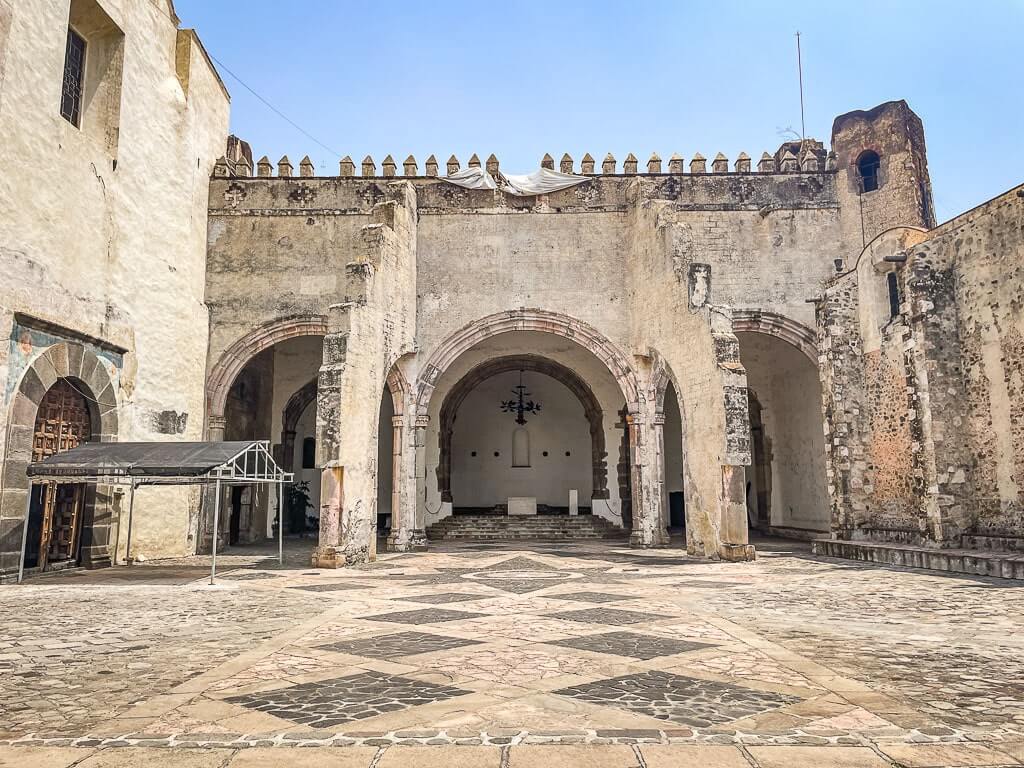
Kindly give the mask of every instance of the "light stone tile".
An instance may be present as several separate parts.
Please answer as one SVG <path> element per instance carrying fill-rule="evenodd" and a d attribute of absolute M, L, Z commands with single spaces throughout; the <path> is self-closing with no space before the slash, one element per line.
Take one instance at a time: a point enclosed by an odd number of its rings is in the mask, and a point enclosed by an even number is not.
<path fill-rule="evenodd" d="M 653 744 L 640 746 L 647 768 L 751 768 L 749 763 L 738 748 L 730 746 L 670 745 Z"/>
<path fill-rule="evenodd" d="M 510 751 L 509 768 L 552 768 L 552 766 L 571 766 L 575 768 L 634 768 L 640 765 L 631 747 L 622 745 L 524 745 L 512 747 Z"/>
<path fill-rule="evenodd" d="M 243 749 L 227 764 L 227 768 L 298 768 L 367 768 L 371 763 L 378 750 L 373 747 L 326 747 L 322 748 L 255 748 Z"/>
<path fill-rule="evenodd" d="M 883 752 L 908 768 L 945 768 L 945 766 L 1002 766 L 1008 764 L 1006 753 L 998 751 L 995 747 L 978 744 L 900 744 L 881 747 Z"/>
<path fill-rule="evenodd" d="M 890 764 L 868 747 L 820 747 L 798 746 L 766 746 L 764 747 L 750 747 L 749 750 L 761 768 L 795 768 L 800 765 L 817 768 L 891 768 Z"/>
<path fill-rule="evenodd" d="M 174 750 L 143 748 L 109 748 L 100 750 L 77 765 L 76 768 L 153 768 L 221 768 L 231 756 L 232 751 L 227 749 L 188 749 Z"/>
<path fill-rule="evenodd" d="M 501 752 L 498 747 L 474 746 L 394 746 L 387 749 L 381 759 L 377 764 L 377 768 L 437 768 L 442 765 L 446 768 L 500 768 Z"/>
<path fill-rule="evenodd" d="M 52 747 L 15 747 L 0 747 L 0 768 L 67 768 L 96 751 L 91 748 Z"/>

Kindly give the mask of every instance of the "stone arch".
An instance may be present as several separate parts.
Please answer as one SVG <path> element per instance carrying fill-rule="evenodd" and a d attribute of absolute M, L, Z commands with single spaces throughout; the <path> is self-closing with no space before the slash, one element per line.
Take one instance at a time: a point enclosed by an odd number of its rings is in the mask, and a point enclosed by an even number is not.
<path fill-rule="evenodd" d="M 580 375 L 567 366 L 547 358 L 536 355 L 510 355 L 485 361 L 468 371 L 447 393 L 440 410 L 439 440 L 440 455 L 437 471 L 438 487 L 442 501 L 452 502 L 451 485 L 451 447 L 455 419 L 459 408 L 468 395 L 483 381 L 501 373 L 520 370 L 542 373 L 560 382 L 579 400 L 588 421 L 591 440 L 593 488 L 592 498 L 603 499 L 609 498 L 603 413 L 596 396 Z"/>
<path fill-rule="evenodd" d="M 282 426 L 280 464 L 285 470 L 290 471 L 294 468 L 294 459 L 295 441 L 298 422 L 307 408 L 317 401 L 318 381 L 314 378 L 301 387 L 292 394 L 285 406 L 282 413 Z"/>
<path fill-rule="evenodd" d="M 392 397 L 395 418 L 404 416 L 406 408 L 406 401 L 411 392 L 411 387 L 403 372 L 400 367 L 397 361 L 390 369 L 386 379 L 386 385 Z"/>
<path fill-rule="evenodd" d="M 60 380 L 67 381 L 82 394 L 87 404 L 91 425 L 91 439 L 106 442 L 117 441 L 119 430 L 118 395 L 113 362 L 103 359 L 92 350 L 77 342 L 60 342 L 46 348 L 28 364 L 13 394 L 8 414 L 8 430 L 3 459 L 4 480 L 0 494 L 0 518 L 24 520 L 30 489 L 27 469 L 32 457 L 33 435 L 39 406 L 48 391 Z M 108 562 L 108 539 L 105 531 L 98 531 L 91 536 L 96 545 L 82 554 L 88 563 L 98 564 Z M 96 514 L 90 524 L 94 527 L 109 527 L 109 514 Z M 18 553 L 5 546 L 0 551 L 0 562 L 11 557 L 16 564 Z"/>
<path fill-rule="evenodd" d="M 742 332 L 763 333 L 783 340 L 803 352 L 817 368 L 818 361 L 817 337 L 815 331 L 798 321 L 770 311 L 768 310 L 733 310 L 732 333 Z"/>
<path fill-rule="evenodd" d="M 208 415 L 215 417 L 223 417 L 230 388 L 238 375 L 249 361 L 259 353 L 285 340 L 305 336 L 326 336 L 328 331 L 326 317 L 312 314 L 279 318 L 264 324 L 232 343 L 220 356 L 208 375 L 206 391 Z"/>
<path fill-rule="evenodd" d="M 452 334 L 435 349 L 422 370 L 416 394 L 416 410 L 418 416 L 425 416 L 437 382 L 448 367 L 462 354 L 481 341 L 500 334 L 518 331 L 531 331 L 555 334 L 575 342 L 595 355 L 608 369 L 619 385 L 630 413 L 639 409 L 640 391 L 636 374 L 625 355 L 606 337 L 590 325 L 567 315 L 546 310 L 525 308 L 496 313 L 467 324 Z"/>

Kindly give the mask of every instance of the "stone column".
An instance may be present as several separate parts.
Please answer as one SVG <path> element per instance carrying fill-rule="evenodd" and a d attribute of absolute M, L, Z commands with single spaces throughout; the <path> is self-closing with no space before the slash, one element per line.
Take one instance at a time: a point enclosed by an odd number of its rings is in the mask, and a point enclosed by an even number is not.
<path fill-rule="evenodd" d="M 423 415 L 418 415 L 411 433 L 412 449 L 408 465 L 412 475 L 410 483 L 413 491 L 411 506 L 415 516 L 414 531 L 414 538 L 418 549 L 427 549 L 426 526 L 426 435 L 430 417 Z"/>
<path fill-rule="evenodd" d="M 754 545 L 749 544 L 749 536 L 745 492 L 745 467 L 741 465 L 722 465 L 722 489 L 719 554 L 723 560 L 736 561 L 754 560 L 756 556 Z"/>
<path fill-rule="evenodd" d="M 656 505 L 656 523 L 654 543 L 659 546 L 666 546 L 670 543 L 667 527 L 668 520 L 667 499 L 665 484 L 665 469 L 664 430 L 665 416 L 663 411 L 657 411 L 651 421 L 652 464 L 651 471 L 655 492 L 653 500 Z"/>
<path fill-rule="evenodd" d="M 648 423 L 643 413 L 633 413 L 626 415 L 630 438 L 633 527 L 630 537 L 630 546 L 645 547 L 657 546 L 660 542 L 657 530 L 660 516 L 659 487 L 656 477 L 657 470 L 651 456 L 651 436 L 644 430 Z"/>
<path fill-rule="evenodd" d="M 392 419 L 395 430 L 394 438 L 392 507 L 397 525 L 393 523 L 392 532 L 388 539 L 388 549 L 394 551 L 417 551 L 426 549 L 425 535 L 422 524 L 416 522 L 419 516 L 416 494 L 416 435 L 420 430 L 413 426 L 406 424 L 407 419 L 403 416 L 397 416 Z"/>

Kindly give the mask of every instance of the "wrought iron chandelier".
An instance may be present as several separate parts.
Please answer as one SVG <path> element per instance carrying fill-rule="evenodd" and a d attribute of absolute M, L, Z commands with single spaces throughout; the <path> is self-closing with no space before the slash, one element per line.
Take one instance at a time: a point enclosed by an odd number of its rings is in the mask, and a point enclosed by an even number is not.
<path fill-rule="evenodd" d="M 514 413 L 516 416 L 515 422 L 521 425 L 526 423 L 524 416 L 525 413 L 535 414 L 541 412 L 541 405 L 531 400 L 525 399 L 530 397 L 530 393 L 526 389 L 522 382 L 522 377 L 523 371 L 520 369 L 520 376 L 519 385 L 513 388 L 512 392 L 516 395 L 515 399 L 506 400 L 502 401 L 500 408 L 504 413 Z"/>

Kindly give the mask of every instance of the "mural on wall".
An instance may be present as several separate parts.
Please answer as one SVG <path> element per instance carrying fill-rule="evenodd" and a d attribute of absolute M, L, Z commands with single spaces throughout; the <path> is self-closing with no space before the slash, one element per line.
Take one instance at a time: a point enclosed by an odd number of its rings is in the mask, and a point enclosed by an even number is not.
<path fill-rule="evenodd" d="M 107 373 L 117 389 L 120 387 L 120 375 L 124 362 L 124 354 L 111 348 L 80 337 L 72 338 L 59 335 L 52 331 L 28 325 L 22 320 L 16 319 L 13 325 L 10 341 L 8 360 L 8 374 L 3 394 L 3 402 L 4 408 L 9 404 L 26 370 L 38 356 L 49 347 L 59 343 L 72 342 L 79 344 L 95 355 L 107 369 Z"/>

